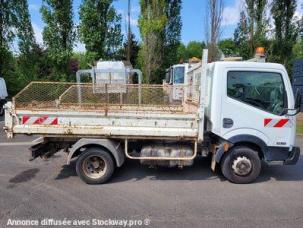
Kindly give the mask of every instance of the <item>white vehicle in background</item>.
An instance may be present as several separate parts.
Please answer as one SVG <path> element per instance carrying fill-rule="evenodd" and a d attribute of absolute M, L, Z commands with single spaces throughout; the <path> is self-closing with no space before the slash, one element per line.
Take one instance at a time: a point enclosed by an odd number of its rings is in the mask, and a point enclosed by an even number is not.
<path fill-rule="evenodd" d="M 137 81 L 140 85 L 142 81 L 142 72 L 137 69 L 133 69 L 130 63 L 128 64 L 122 61 L 103 61 L 101 60 L 96 63 L 96 66 L 94 66 L 90 69 L 78 70 L 76 74 L 77 83 L 82 83 L 82 77 L 89 75 L 91 83 L 95 85 L 114 84 L 134 84 L 134 78 L 133 78 L 136 73 L 137 77 Z"/>
<path fill-rule="evenodd" d="M 182 64 L 178 64 L 174 65 L 167 69 L 166 74 L 165 84 L 166 83 L 172 85 L 183 85 L 185 80 L 185 78 L 189 68 L 189 63 L 184 63 Z"/>
<path fill-rule="evenodd" d="M 181 64 L 177 64 L 172 66 L 166 70 L 166 73 L 165 80 L 163 80 L 163 85 L 166 86 L 170 85 L 171 90 L 167 90 L 167 94 L 168 92 L 169 94 L 170 99 L 177 101 L 181 101 L 183 97 L 184 93 L 184 88 L 182 87 L 186 84 L 187 80 L 187 74 L 189 70 L 193 67 L 197 65 L 198 64 L 183 63 Z"/>
<path fill-rule="evenodd" d="M 169 94 L 169 98 L 176 101 L 180 101 L 183 97 L 184 92 L 184 88 L 183 87 L 187 73 L 189 66 L 188 62 L 183 64 L 177 64 L 172 66 L 167 70 L 166 75 L 166 79 L 164 83 L 164 84 L 169 85 L 173 85 L 170 90 L 167 90 Z"/>
<path fill-rule="evenodd" d="M 4 113 L 3 105 L 5 104 L 6 100 L 6 99 L 8 96 L 6 84 L 4 79 L 0 77 L 0 115 L 1 117 Z"/>
<path fill-rule="evenodd" d="M 97 64 L 90 69 L 78 70 L 76 73 L 76 79 L 78 84 L 82 84 L 82 78 L 88 76 L 88 81 L 92 83 L 93 89 L 93 94 L 116 93 L 120 93 L 120 98 L 121 100 L 126 92 L 126 85 L 133 84 L 135 80 L 138 83 L 139 87 L 137 96 L 140 97 L 141 91 L 142 76 L 142 72 L 138 69 L 133 69 L 130 63 L 128 63 L 121 61 L 103 61 L 101 60 L 95 63 Z M 82 102 L 83 95 L 87 94 L 86 87 L 75 86 L 69 89 L 74 89 L 77 87 L 78 101 Z"/>

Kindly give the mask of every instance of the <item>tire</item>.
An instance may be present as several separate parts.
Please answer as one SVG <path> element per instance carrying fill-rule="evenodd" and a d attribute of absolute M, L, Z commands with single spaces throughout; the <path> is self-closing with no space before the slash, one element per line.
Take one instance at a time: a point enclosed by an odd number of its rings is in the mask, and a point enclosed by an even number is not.
<path fill-rule="evenodd" d="M 224 156 L 221 163 L 221 170 L 225 178 L 229 180 L 230 182 L 238 184 L 244 184 L 251 183 L 256 180 L 260 173 L 261 169 L 261 161 L 259 157 L 258 152 L 248 147 L 244 146 L 238 146 L 233 148 L 226 154 Z"/>
<path fill-rule="evenodd" d="M 77 160 L 76 165 L 76 171 L 81 180 L 88 184 L 102 184 L 106 182 L 112 177 L 115 167 L 114 161 L 111 155 L 106 151 L 102 149 L 97 147 L 92 147 L 94 148 L 89 148 L 82 152 Z"/>

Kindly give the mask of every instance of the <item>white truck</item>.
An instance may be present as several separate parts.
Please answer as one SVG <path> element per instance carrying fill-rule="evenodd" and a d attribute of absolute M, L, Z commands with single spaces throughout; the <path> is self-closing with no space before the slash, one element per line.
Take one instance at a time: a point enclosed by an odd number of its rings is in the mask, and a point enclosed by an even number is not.
<path fill-rule="evenodd" d="M 0 77 L 0 115 L 1 117 L 4 113 L 3 105 L 5 104 L 7 96 L 8 96 L 5 80 L 4 79 Z"/>
<path fill-rule="evenodd" d="M 203 67 L 194 69 L 199 76 L 200 85 L 184 85 L 184 97 L 179 103 L 171 102 L 161 85 L 101 85 L 104 93 L 94 93 L 93 84 L 54 83 L 32 82 L 9 102 L 5 105 L 5 130 L 9 138 L 16 134 L 30 134 L 43 136 L 30 147 L 32 159 L 39 157 L 47 158 L 59 151 L 67 152 L 67 164 L 76 159 L 76 172 L 83 181 L 89 184 L 104 183 L 109 180 L 115 169 L 122 166 L 126 158 L 139 160 L 142 164 L 154 166 L 191 166 L 197 156 L 211 156 L 211 169 L 221 168 L 223 175 L 233 183 L 251 183 L 259 176 L 261 169 L 261 161 L 271 164 L 288 165 L 295 164 L 300 156 L 300 148 L 295 146 L 296 118 L 301 102 L 301 96 L 298 92 L 295 99 L 286 69 L 281 65 L 270 63 L 240 62 L 220 62 L 208 63 L 204 57 Z M 125 93 L 109 93 L 113 86 L 125 87 Z M 208 56 L 206 51 L 203 56 Z"/>
<path fill-rule="evenodd" d="M 187 63 L 183 63 L 185 64 L 177 64 L 172 66 L 166 70 L 166 74 L 165 83 L 170 84 L 184 84 L 185 80 L 185 77 L 189 68 L 189 64 Z"/>
<path fill-rule="evenodd" d="M 163 85 L 169 85 L 166 89 L 170 94 L 170 98 L 173 100 L 182 100 L 184 95 L 184 86 L 187 81 L 187 77 L 186 77 L 189 70 L 195 64 L 183 63 L 181 64 L 176 64 L 170 67 L 166 70 L 166 73 L 165 80 L 163 80 Z M 174 86 L 169 86 L 171 85 L 173 85 Z"/>

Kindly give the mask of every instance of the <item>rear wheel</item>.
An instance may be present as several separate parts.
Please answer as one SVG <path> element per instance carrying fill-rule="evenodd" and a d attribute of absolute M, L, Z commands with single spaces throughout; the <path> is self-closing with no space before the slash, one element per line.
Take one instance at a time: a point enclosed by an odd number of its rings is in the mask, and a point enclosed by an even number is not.
<path fill-rule="evenodd" d="M 77 161 L 76 166 L 76 171 L 78 175 L 85 183 L 90 184 L 100 184 L 104 183 L 110 179 L 114 171 L 115 166 L 114 163 L 112 156 L 106 151 L 105 151 L 100 148 L 89 148 L 82 152 Z"/>
<path fill-rule="evenodd" d="M 256 180 L 260 173 L 261 169 L 261 161 L 259 157 L 258 152 L 248 147 L 244 146 L 238 146 L 233 148 L 226 154 L 224 156 L 221 163 L 221 169 L 224 176 L 226 178 L 233 183 L 242 184 L 250 183 Z"/>

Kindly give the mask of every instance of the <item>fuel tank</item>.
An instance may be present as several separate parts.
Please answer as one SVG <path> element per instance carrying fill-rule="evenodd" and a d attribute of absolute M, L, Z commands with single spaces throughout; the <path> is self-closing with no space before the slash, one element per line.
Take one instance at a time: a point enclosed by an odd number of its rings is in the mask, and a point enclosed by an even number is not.
<path fill-rule="evenodd" d="M 184 145 L 171 145 L 167 146 L 163 145 L 150 145 L 142 147 L 140 155 L 142 157 L 169 157 L 173 158 L 186 157 L 191 157 L 193 154 L 193 150 L 190 146 Z M 141 160 L 141 164 L 146 165 L 150 165 L 166 167 L 185 166 L 190 166 L 193 164 L 193 160 Z"/>

